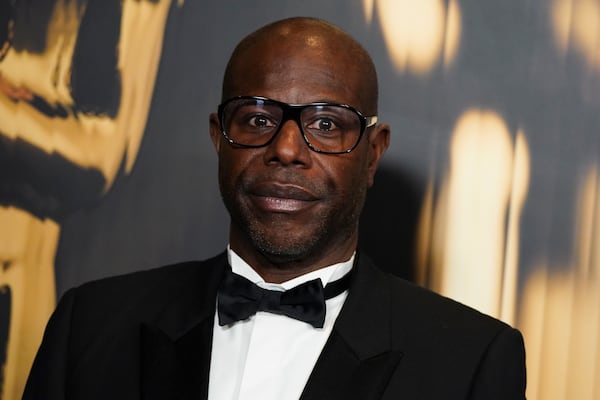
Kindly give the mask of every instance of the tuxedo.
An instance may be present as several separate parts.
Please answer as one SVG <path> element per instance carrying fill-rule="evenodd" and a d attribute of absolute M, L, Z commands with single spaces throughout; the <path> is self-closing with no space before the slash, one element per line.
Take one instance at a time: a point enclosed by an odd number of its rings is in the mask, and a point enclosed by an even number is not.
<path fill-rule="evenodd" d="M 24 399 L 62 400 L 67 399 L 206 399 L 207 393 L 217 289 L 229 265 L 224 253 L 207 261 L 183 263 L 92 282 L 70 290 L 64 295 L 49 322 L 26 387 Z M 381 271 L 380 272 L 364 254 L 358 253 L 347 299 L 301 396 L 302 400 L 317 399 L 473 399 L 498 400 L 523 399 L 525 390 L 524 346 L 520 333 L 507 325 L 467 307 Z"/>

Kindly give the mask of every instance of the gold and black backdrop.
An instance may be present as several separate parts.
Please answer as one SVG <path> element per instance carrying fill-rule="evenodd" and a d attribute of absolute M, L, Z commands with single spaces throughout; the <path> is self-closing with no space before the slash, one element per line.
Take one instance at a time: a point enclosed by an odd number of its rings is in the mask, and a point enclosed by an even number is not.
<path fill-rule="evenodd" d="M 85 281 L 188 259 L 203 259 L 223 250 L 227 242 L 228 219 L 217 190 L 215 154 L 208 135 L 208 115 L 220 102 L 220 81 L 229 54 L 239 38 L 271 20 L 297 15 L 321 17 L 337 24 L 357 38 L 373 54 L 380 78 L 380 120 L 392 124 L 392 144 L 378 173 L 361 222 L 361 245 L 382 267 L 502 319 L 521 329 L 527 342 L 528 399 L 600 399 L 600 0 L 421 0 L 236 1 L 230 0 L 0 0 L 0 360 L 2 367 L 1 399 L 18 399 L 47 320 L 62 292 Z"/>

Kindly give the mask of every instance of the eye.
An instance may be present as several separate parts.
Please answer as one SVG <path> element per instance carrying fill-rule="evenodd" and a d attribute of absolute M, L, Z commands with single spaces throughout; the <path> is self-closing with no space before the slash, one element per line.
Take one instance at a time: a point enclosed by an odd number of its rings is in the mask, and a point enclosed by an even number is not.
<path fill-rule="evenodd" d="M 337 127 L 336 123 L 331 119 L 329 118 L 322 117 L 318 119 L 317 119 L 308 125 L 307 124 L 307 128 L 313 130 L 317 130 L 325 132 L 331 131 L 336 129 Z"/>
<path fill-rule="evenodd" d="M 244 122 L 240 126 L 247 127 L 244 129 L 253 130 L 262 130 L 274 128 L 277 126 L 277 122 L 271 117 L 267 115 L 259 113 L 249 113 L 240 120 Z"/>
<path fill-rule="evenodd" d="M 263 115 L 255 115 L 248 118 L 248 124 L 253 127 L 259 128 L 264 127 L 272 127 L 276 125 L 270 120 L 270 119 Z"/>

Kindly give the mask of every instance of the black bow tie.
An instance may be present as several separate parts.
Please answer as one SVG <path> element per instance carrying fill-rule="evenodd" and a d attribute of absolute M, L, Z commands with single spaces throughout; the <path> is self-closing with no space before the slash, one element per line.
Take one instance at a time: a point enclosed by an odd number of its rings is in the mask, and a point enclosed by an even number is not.
<path fill-rule="evenodd" d="M 282 314 L 292 318 L 306 322 L 317 328 L 323 327 L 325 319 L 325 300 L 335 297 L 345 291 L 349 286 L 351 273 L 348 273 L 343 277 L 323 287 L 320 279 L 311 280 L 286 291 L 279 291 L 263 289 L 245 278 L 228 270 L 224 279 L 219 288 L 217 297 L 219 325 L 226 325 L 249 318 L 258 311 L 263 311 L 278 314 Z"/>

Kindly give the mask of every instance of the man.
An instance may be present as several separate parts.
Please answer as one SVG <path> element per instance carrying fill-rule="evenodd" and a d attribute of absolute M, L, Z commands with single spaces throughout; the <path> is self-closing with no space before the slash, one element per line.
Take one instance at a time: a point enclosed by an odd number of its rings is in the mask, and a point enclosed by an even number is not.
<path fill-rule="evenodd" d="M 218 155 L 220 189 L 231 219 L 228 251 L 205 262 L 191 262 L 89 283 L 66 293 L 49 324 L 26 389 L 25 399 L 399 399 L 523 399 L 525 387 L 524 350 L 520 332 L 466 307 L 379 271 L 357 248 L 358 219 L 377 166 L 389 143 L 389 126 L 377 123 L 377 81 L 374 65 L 365 50 L 342 30 L 319 19 L 297 18 L 272 23 L 247 37 L 236 47 L 225 72 L 222 103 L 210 119 L 210 133 Z"/>

